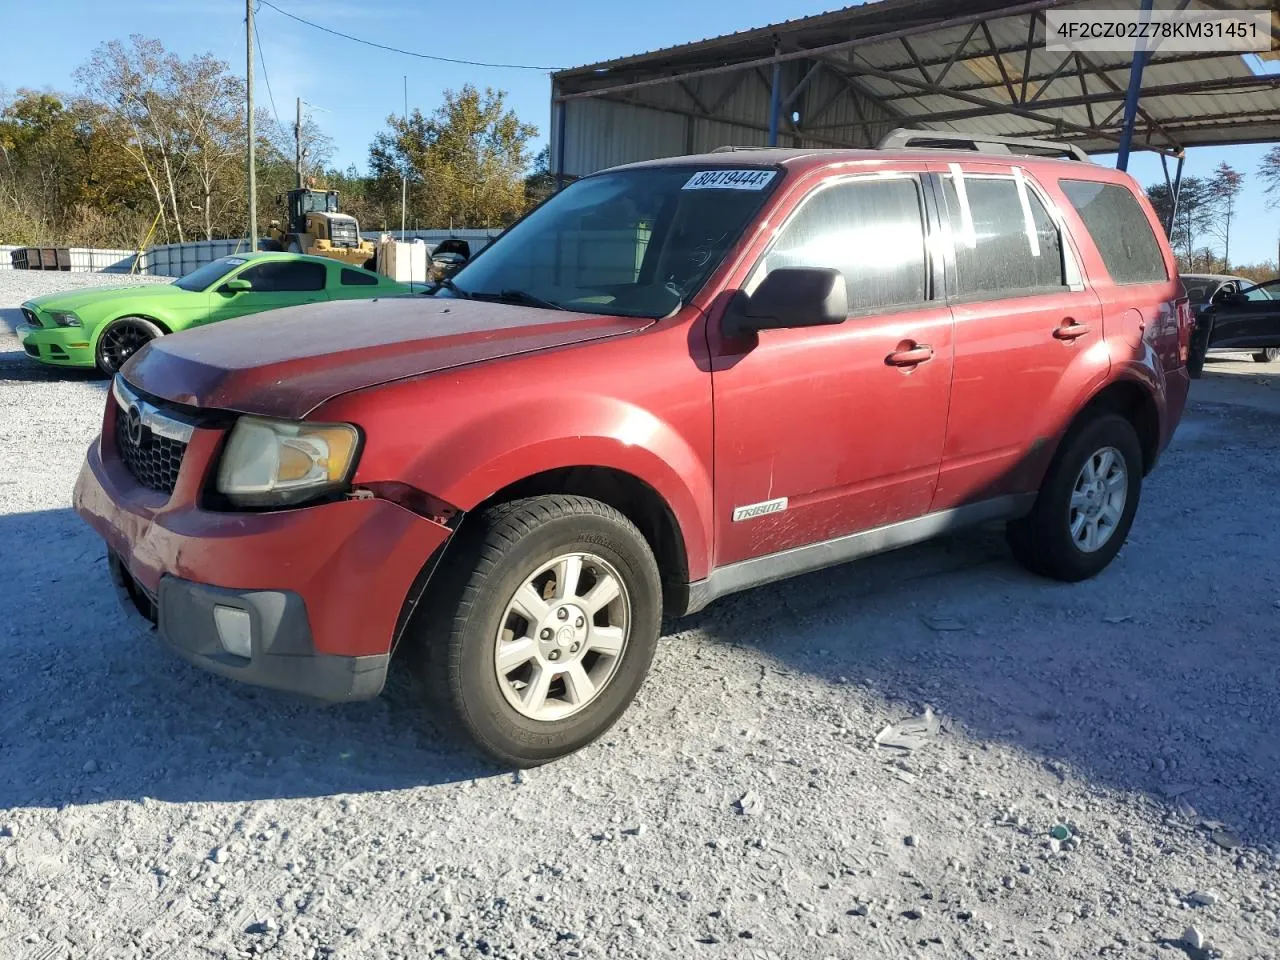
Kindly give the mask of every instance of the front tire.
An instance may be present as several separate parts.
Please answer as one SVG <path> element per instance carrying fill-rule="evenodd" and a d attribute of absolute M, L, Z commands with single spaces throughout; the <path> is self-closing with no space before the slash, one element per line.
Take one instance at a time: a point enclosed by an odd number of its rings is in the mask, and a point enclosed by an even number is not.
<path fill-rule="evenodd" d="M 110 323 L 99 336 L 95 350 L 95 365 L 104 376 L 112 377 L 131 356 L 152 340 L 162 336 L 164 332 L 155 323 L 140 317 L 124 317 Z"/>
<path fill-rule="evenodd" d="M 1193 379 L 1201 378 L 1206 361 L 1209 343 L 1212 337 L 1212 331 L 1213 323 L 1212 318 L 1205 318 L 1198 326 L 1192 337 L 1187 364 L 1189 376 Z"/>
<path fill-rule="evenodd" d="M 556 495 L 524 499 L 491 508 L 465 520 L 415 629 L 429 700 L 444 729 L 463 732 L 483 751 L 503 765 L 528 768 L 561 758 L 589 744 L 611 728 L 633 700 L 651 664 L 660 630 L 662 593 L 658 569 L 649 546 L 635 525 L 610 506 L 584 497 Z"/>
<path fill-rule="evenodd" d="M 1068 433 L 1046 476 L 1031 514 L 1007 525 L 1008 540 L 1016 559 L 1035 574 L 1066 582 L 1076 582 L 1093 577 L 1109 565 L 1120 550 L 1131 527 L 1139 501 L 1143 466 L 1142 450 L 1134 426 L 1122 416 L 1106 412 L 1081 422 Z"/>
<path fill-rule="evenodd" d="M 1253 358 L 1255 362 L 1266 363 L 1274 362 L 1280 358 L 1280 348 L 1274 347 L 1268 347 L 1253 354 Z"/>

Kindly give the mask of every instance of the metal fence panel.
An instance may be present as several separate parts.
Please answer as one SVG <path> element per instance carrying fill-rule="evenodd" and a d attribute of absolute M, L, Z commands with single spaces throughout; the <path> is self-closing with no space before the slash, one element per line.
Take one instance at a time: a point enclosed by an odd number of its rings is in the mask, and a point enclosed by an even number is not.
<path fill-rule="evenodd" d="M 71 248 L 71 271 L 78 272 L 130 273 L 137 259 L 137 272 L 157 276 L 180 277 L 215 259 L 248 251 L 247 240 L 240 238 L 151 246 L 139 257 L 136 251 L 120 249 Z M 473 255 L 488 245 L 502 231 L 495 229 L 429 229 L 408 231 L 386 231 L 395 238 L 411 240 L 421 238 L 431 251 L 444 239 L 456 238 L 468 240 Z M 0 245 L 0 270 L 12 269 L 10 253 L 21 245 Z M 361 237 L 377 241 L 381 231 L 364 231 Z"/>

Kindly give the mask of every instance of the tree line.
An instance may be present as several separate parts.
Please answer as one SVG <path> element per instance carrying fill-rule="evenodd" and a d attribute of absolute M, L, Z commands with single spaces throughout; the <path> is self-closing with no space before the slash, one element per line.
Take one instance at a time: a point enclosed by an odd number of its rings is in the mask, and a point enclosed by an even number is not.
<path fill-rule="evenodd" d="M 1168 237 L 1182 269 L 1189 273 L 1229 273 L 1260 281 L 1274 278 L 1277 273 L 1277 261 L 1270 260 L 1255 264 L 1243 264 L 1233 261 L 1231 253 L 1232 230 L 1236 220 L 1239 201 L 1246 175 L 1222 161 L 1209 176 L 1187 176 L 1182 178 L 1175 209 L 1169 184 L 1160 183 L 1146 188 L 1147 195 L 1162 222 L 1168 223 L 1171 209 L 1174 217 Z M 1256 175 L 1273 206 L 1280 198 L 1280 146 L 1270 148 L 1260 163 Z"/>
<path fill-rule="evenodd" d="M 100 44 L 74 74 L 75 89 L 67 94 L 21 89 L 10 95 L 0 90 L 0 243 L 136 248 L 144 242 L 161 243 L 244 236 L 247 223 L 245 81 L 211 53 L 182 59 L 154 39 L 136 35 Z M 464 86 L 444 93 L 442 105 L 428 115 L 416 109 L 407 117 L 390 117 L 369 148 L 369 172 L 333 169 L 334 143 L 311 118 L 303 121 L 304 175 L 318 187 L 339 190 L 342 210 L 356 216 L 365 230 L 399 229 L 403 178 L 407 201 L 407 226 L 503 227 L 548 192 L 547 151 L 533 157 L 530 147 L 538 132 L 507 107 L 505 91 Z M 271 107 L 255 111 L 259 225 L 285 217 L 279 196 L 295 185 L 295 141 L 292 123 L 281 123 Z"/>
<path fill-rule="evenodd" d="M 10 97 L 0 90 L 0 243 L 136 248 L 143 244 L 243 236 L 247 221 L 245 92 L 243 79 L 210 53 L 181 59 L 158 40 L 135 35 L 101 43 L 74 73 L 75 91 L 66 94 L 20 89 Z M 551 192 L 548 150 L 531 156 L 530 145 L 539 133 L 507 107 L 505 92 L 466 85 L 446 92 L 436 110 L 389 117 L 368 148 L 368 172 L 333 169 L 334 143 L 310 118 L 303 123 L 304 175 L 317 186 L 339 190 L 343 210 L 356 216 L 365 230 L 399 229 L 403 188 L 407 227 L 504 227 Z M 1276 274 L 1275 263 L 1244 266 L 1231 262 L 1231 234 L 1245 175 L 1222 162 L 1209 177 L 1184 176 L 1169 237 L 1184 270 Z M 295 142 L 292 126 L 281 123 L 273 107 L 260 107 L 255 114 L 259 224 L 285 216 L 279 197 L 295 184 Z M 1256 174 L 1271 201 L 1280 203 L 1280 145 L 1266 153 Z M 1147 187 L 1148 197 L 1165 223 L 1173 201 L 1168 183 Z"/>

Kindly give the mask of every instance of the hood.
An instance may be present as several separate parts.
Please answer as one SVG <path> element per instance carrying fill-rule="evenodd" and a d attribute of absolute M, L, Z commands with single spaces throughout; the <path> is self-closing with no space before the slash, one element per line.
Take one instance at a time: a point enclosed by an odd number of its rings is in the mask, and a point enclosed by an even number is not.
<path fill-rule="evenodd" d="M 455 299 L 401 296 L 369 300 L 303 305 L 225 321 L 154 340 L 127 363 L 121 371 L 130 384 L 156 396 L 192 406 L 298 419 L 326 400 L 354 390 L 463 365 L 635 332 L 655 322 L 647 318 L 622 318 Z"/>
<path fill-rule="evenodd" d="M 33 298 L 27 302 L 43 310 L 68 310 L 75 311 L 87 306 L 99 303 L 129 299 L 141 295 L 151 298 L 186 294 L 189 292 L 172 284 L 142 284 L 122 287 L 118 286 L 107 286 L 76 289 Z"/>

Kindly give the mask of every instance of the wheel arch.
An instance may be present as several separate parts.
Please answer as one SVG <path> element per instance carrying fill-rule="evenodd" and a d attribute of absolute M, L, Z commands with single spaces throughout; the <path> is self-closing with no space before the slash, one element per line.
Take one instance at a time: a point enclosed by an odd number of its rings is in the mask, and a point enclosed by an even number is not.
<path fill-rule="evenodd" d="M 458 531 L 467 521 L 467 517 L 492 506 L 534 496 L 557 494 L 584 496 L 611 506 L 636 525 L 653 552 L 662 582 L 664 615 L 679 616 L 687 608 L 690 577 L 688 548 L 679 520 L 670 504 L 650 483 L 632 473 L 618 468 L 586 464 L 578 464 L 545 469 L 511 481 L 457 515 L 449 524 L 453 529 L 449 537 L 426 558 L 403 601 L 392 638 L 392 651 L 398 650 L 413 617 L 421 606 L 437 570 L 448 555 Z"/>
<path fill-rule="evenodd" d="M 1067 436 L 1081 423 L 1101 413 L 1115 413 L 1127 419 L 1135 429 L 1143 457 L 1142 472 L 1145 477 L 1153 468 L 1160 451 L 1161 421 L 1160 411 L 1151 388 L 1137 379 L 1123 377 L 1111 381 L 1095 392 L 1071 420 L 1058 440 L 1055 456 L 1062 448 Z"/>
<path fill-rule="evenodd" d="M 96 353 L 98 343 L 103 332 L 112 324 L 124 319 L 138 319 L 145 320 L 156 325 L 165 336 L 174 333 L 173 325 L 157 314 L 133 310 L 129 310 L 110 315 L 97 323 L 92 334 L 91 347 Z"/>
<path fill-rule="evenodd" d="M 563 494 L 587 497 L 612 506 L 636 525 L 653 551 L 663 582 L 664 609 L 681 611 L 687 599 L 689 576 L 689 558 L 684 535 L 673 508 L 650 483 L 630 472 L 613 467 L 582 464 L 547 469 L 507 484 L 476 505 L 471 512 L 516 499 L 540 495 Z"/>

